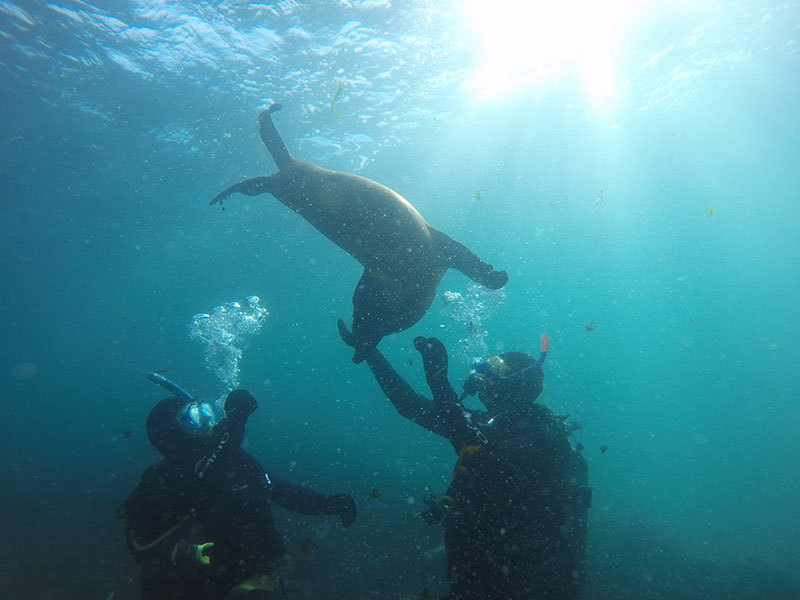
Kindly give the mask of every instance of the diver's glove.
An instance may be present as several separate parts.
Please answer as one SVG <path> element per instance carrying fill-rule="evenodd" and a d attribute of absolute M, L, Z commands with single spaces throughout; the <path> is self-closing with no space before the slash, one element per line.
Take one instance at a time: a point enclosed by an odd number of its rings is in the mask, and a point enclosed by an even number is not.
<path fill-rule="evenodd" d="M 428 338 L 419 336 L 414 339 L 415 347 L 422 357 L 427 383 L 433 394 L 434 400 L 438 402 L 444 401 L 457 402 L 459 398 L 448 381 L 448 357 L 446 349 L 441 341 L 434 337 Z"/>
<path fill-rule="evenodd" d="M 230 392 L 226 398 L 225 407 L 226 416 L 232 423 L 245 423 L 249 417 L 258 407 L 256 400 L 247 390 L 238 389 Z"/>
<path fill-rule="evenodd" d="M 331 514 L 339 514 L 341 521 L 343 527 L 347 528 L 354 522 L 357 517 L 358 513 L 355 501 L 349 494 L 343 493 L 331 495 L 330 500 L 332 508 Z"/>
<path fill-rule="evenodd" d="M 173 548 L 170 557 L 173 565 L 186 565 L 194 562 L 204 566 L 210 564 L 211 558 L 208 553 L 215 544 L 212 542 L 207 542 L 199 544 L 195 544 L 184 540 L 179 540 Z"/>

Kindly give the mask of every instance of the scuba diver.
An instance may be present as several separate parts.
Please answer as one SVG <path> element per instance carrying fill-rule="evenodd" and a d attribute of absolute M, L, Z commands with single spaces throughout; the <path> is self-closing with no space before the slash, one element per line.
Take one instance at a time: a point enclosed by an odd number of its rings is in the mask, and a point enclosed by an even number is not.
<path fill-rule="evenodd" d="M 324 495 L 267 474 L 256 459 L 240 447 L 248 418 L 257 407 L 256 399 L 246 390 L 232 390 L 225 400 L 225 417 L 217 422 L 216 410 L 211 404 L 198 401 L 175 384 L 152 372 L 148 378 L 170 390 L 174 395 L 157 403 L 147 417 L 146 428 L 149 441 L 162 455 L 161 461 L 144 472 L 139 483 L 125 501 L 118 516 L 125 519 L 127 544 L 140 568 L 141 591 L 143 600 L 230 600 L 237 598 L 256 600 L 285 597 L 279 569 L 284 553 L 284 546 L 273 520 L 271 508 L 273 502 L 291 511 L 312 515 L 338 515 L 344 527 L 349 527 L 358 515 L 353 497 L 344 493 Z"/>
<path fill-rule="evenodd" d="M 440 523 L 444 528 L 447 569 L 451 592 L 446 600 L 491 600 L 570 599 L 579 598 L 583 588 L 588 509 L 591 502 L 587 463 L 581 454 L 570 445 L 568 428 L 546 407 L 535 402 L 544 387 L 542 365 L 550 343 L 543 334 L 540 359 L 518 352 L 503 353 L 476 365 L 466 381 L 460 398 L 447 380 L 448 359 L 446 349 L 437 338 L 417 337 L 413 343 L 422 356 L 428 386 L 434 396 L 432 401 L 416 393 L 375 347 L 365 358 L 380 388 L 402 416 L 449 440 L 458 456 L 449 487 L 444 496 L 424 498 L 429 509 L 421 515 L 430 524 Z M 462 406 L 463 398 L 477 394 L 488 412 L 473 414 Z M 353 338 L 341 320 L 338 327 L 343 340 L 349 345 Z"/>

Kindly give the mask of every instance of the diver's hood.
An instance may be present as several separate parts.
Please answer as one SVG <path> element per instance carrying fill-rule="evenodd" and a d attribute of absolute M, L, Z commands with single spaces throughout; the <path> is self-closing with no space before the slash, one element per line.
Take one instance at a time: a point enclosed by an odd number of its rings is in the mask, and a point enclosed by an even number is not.
<path fill-rule="evenodd" d="M 519 393 L 523 393 L 525 397 L 537 398 L 543 388 L 543 374 L 542 365 L 549 349 L 549 338 L 543 333 L 541 340 L 541 353 L 538 360 L 525 353 L 511 352 L 489 357 L 486 361 L 473 365 L 473 370 L 465 381 L 461 400 L 477 393 L 482 396 L 482 403 L 484 394 L 491 393 L 497 397 L 504 397 L 508 398 Z"/>
<path fill-rule="evenodd" d="M 147 417 L 146 430 L 149 442 L 164 456 L 178 455 L 188 447 L 197 445 L 196 439 L 179 426 L 179 415 L 188 402 L 184 397 L 174 396 L 162 400 L 155 405 Z"/>
<path fill-rule="evenodd" d="M 207 440 L 206 435 L 216 423 L 213 407 L 207 403 L 199 404 L 193 396 L 175 383 L 158 373 L 152 372 L 146 375 L 147 379 L 175 394 L 160 401 L 154 406 L 147 418 L 146 430 L 149 441 L 163 456 L 173 457 L 192 453 L 203 449 Z"/>
<path fill-rule="evenodd" d="M 147 435 L 150 442 L 163 456 L 175 458 L 191 455 L 206 451 L 213 438 L 212 433 L 217 423 L 213 407 L 208 403 L 187 402 L 183 397 L 169 397 L 157 403 L 148 416 L 146 427 Z"/>

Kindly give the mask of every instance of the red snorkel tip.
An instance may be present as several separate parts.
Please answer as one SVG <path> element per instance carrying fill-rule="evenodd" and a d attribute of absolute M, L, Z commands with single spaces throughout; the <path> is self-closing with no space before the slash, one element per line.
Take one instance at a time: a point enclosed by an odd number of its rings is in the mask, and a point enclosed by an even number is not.
<path fill-rule="evenodd" d="M 543 363 L 547 355 L 549 347 L 549 339 L 546 333 L 543 333 L 541 337 L 540 348 L 541 353 L 539 358 L 536 364 L 540 367 Z"/>

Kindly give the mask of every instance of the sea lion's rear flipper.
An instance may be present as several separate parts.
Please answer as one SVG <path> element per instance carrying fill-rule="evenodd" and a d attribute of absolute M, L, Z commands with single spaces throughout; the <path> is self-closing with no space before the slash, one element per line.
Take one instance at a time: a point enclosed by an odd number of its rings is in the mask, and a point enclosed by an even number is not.
<path fill-rule="evenodd" d="M 393 320 L 401 294 L 398 294 L 394 286 L 384 277 L 369 269 L 365 268 L 361 278 L 355 288 L 352 299 L 353 309 L 352 336 L 350 340 L 355 351 L 353 359 L 353 363 L 360 363 L 372 350 L 379 343 L 383 336 L 398 330 Z"/>
<path fill-rule="evenodd" d="M 354 334 L 348 329 L 346 324 L 342 319 L 338 319 L 337 324 L 340 336 L 345 344 L 355 349 L 353 360 L 354 363 L 360 363 L 365 359 L 368 352 L 375 349 L 375 345 L 367 349 L 367 353 L 364 352 L 362 348 L 357 348 Z"/>
<path fill-rule="evenodd" d="M 430 228 L 431 235 L 437 247 L 440 256 L 446 266 L 458 270 L 481 285 L 494 290 L 502 288 L 508 282 L 508 275 L 506 271 L 498 271 L 490 264 L 484 262 L 472 252 L 467 247 L 434 228 Z"/>
<path fill-rule="evenodd" d="M 234 185 L 221 192 L 210 201 L 211 206 L 218 202 L 221 206 L 226 198 L 234 193 L 239 193 L 250 196 L 255 196 L 264 193 L 272 193 L 272 175 L 265 177 L 259 177 L 245 180 Z"/>
<path fill-rule="evenodd" d="M 273 104 L 268 108 L 260 113 L 259 118 L 259 127 L 261 138 L 279 169 L 283 169 L 288 164 L 294 160 L 287 148 L 276 128 L 272 119 L 271 114 L 278 111 L 283 107 L 279 104 Z"/>
<path fill-rule="evenodd" d="M 341 338 L 345 344 L 351 347 L 355 346 L 354 338 L 352 334 L 343 320 L 338 318 L 337 323 L 338 330 Z"/>

